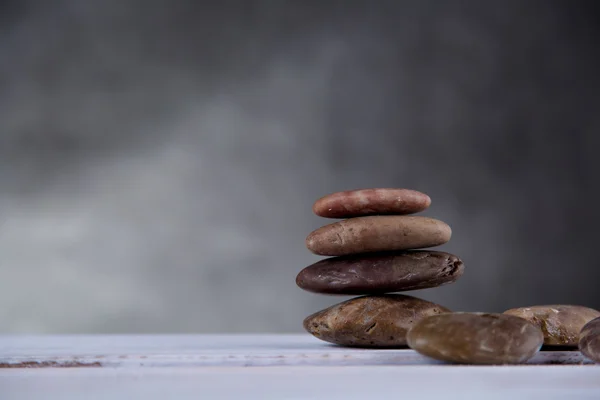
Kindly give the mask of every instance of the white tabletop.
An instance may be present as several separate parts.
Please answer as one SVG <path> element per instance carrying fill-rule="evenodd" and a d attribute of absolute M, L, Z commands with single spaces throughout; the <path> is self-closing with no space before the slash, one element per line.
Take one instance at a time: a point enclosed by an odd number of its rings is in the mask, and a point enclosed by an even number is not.
<path fill-rule="evenodd" d="M 165 399 L 170 398 L 219 399 L 223 398 L 290 399 L 339 398 L 346 399 L 382 397 L 463 399 L 468 398 L 567 398 L 600 399 L 600 365 L 594 365 L 578 352 L 541 352 L 525 366 L 462 366 L 446 365 L 429 359 L 409 350 L 371 350 L 343 348 L 326 344 L 308 335 L 195 335 L 115 336 L 92 336 L 0 336 L 0 390 L 0 399 L 55 398 Z"/>

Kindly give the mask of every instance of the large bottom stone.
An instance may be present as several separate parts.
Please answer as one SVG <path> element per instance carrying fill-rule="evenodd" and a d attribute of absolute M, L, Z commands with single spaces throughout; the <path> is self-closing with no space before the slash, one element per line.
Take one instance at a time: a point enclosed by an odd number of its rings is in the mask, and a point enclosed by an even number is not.
<path fill-rule="evenodd" d="M 596 318 L 585 325 L 580 333 L 580 337 L 579 348 L 582 354 L 583 354 L 590 359 L 600 364 L 600 318 Z"/>
<path fill-rule="evenodd" d="M 438 360 L 454 363 L 469 364 L 516 364 L 524 362 L 531 358 L 541 347 L 543 343 L 543 333 L 538 327 L 522 318 L 501 314 L 469 313 L 449 313 L 425 318 L 418 322 L 409 332 L 407 336 L 408 345 L 419 353 Z"/>
<path fill-rule="evenodd" d="M 412 296 L 388 295 L 359 297 L 337 304 L 307 317 L 303 324 L 305 329 L 310 333 L 321 340 L 342 346 L 380 348 L 406 347 L 406 335 L 412 326 L 424 317 L 449 312 L 447 308 Z"/>

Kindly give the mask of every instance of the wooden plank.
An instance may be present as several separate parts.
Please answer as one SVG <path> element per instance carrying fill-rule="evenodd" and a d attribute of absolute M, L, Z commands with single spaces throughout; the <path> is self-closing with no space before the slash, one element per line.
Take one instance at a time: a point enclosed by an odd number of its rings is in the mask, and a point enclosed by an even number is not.
<path fill-rule="evenodd" d="M 307 335 L 125 335 L 92 335 L 88 336 L 0 336 L 0 367 L 129 367 L 134 368 L 149 367 L 254 366 L 319 366 L 412 365 L 445 365 L 408 349 L 391 350 L 353 349 L 330 345 Z M 592 363 L 577 351 L 539 352 L 528 364 L 533 365 L 591 365 Z"/>
<path fill-rule="evenodd" d="M 395 398 L 404 399 L 442 399 L 446 400 L 485 399 L 545 399 L 600 399 L 600 368 L 583 366 L 470 367 L 406 366 L 393 366 L 299 367 L 298 366 L 253 368 L 232 367 L 170 368 L 82 368 L 0 369 L 0 399 L 5 400 L 52 399 L 68 400 L 75 399 L 108 399 L 113 400 L 150 399 L 255 399 L 259 400 L 278 399 L 333 399 L 354 400 Z"/>
<path fill-rule="evenodd" d="M 377 350 L 349 349 L 329 345 L 307 335 L 199 335 L 103 336 L 0 336 L 0 362 L 6 368 L 0 368 L 0 400 L 51 399 L 108 399 L 115 400 L 139 398 L 147 399 L 342 399 L 346 400 L 384 397 L 442 399 L 600 399 L 600 366 L 592 364 L 577 352 L 544 352 L 537 355 L 527 366 L 450 366 L 427 359 L 410 350 Z"/>

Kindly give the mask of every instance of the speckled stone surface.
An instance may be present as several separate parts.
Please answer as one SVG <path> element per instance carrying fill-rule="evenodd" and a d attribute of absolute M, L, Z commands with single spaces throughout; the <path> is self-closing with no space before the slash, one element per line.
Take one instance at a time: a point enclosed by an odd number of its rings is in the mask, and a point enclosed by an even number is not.
<path fill-rule="evenodd" d="M 380 294 L 436 287 L 454 282 L 464 273 L 464 264 L 459 258 L 449 253 L 432 251 L 404 251 L 403 252 L 377 253 L 329 258 L 320 261 L 304 269 L 297 275 L 296 282 L 299 287 L 305 290 L 316 293 L 348 295 L 373 294 Z"/>
<path fill-rule="evenodd" d="M 585 324 L 595 318 L 600 317 L 600 312 L 596 310 L 586 307 L 574 305 L 541 305 L 537 306 L 516 308 L 505 311 L 504 314 L 512 315 L 523 318 L 533 323 L 539 327 L 544 334 L 544 346 L 562 346 L 577 347 L 579 343 L 579 334 Z"/>
<path fill-rule="evenodd" d="M 453 363 L 472 364 L 516 364 L 525 362 L 532 357 L 541 347 L 543 343 L 543 333 L 538 327 L 524 319 L 510 315 L 502 314 L 470 313 L 449 313 L 422 319 L 410 330 L 407 336 L 408 345 L 413 349 L 424 355 L 439 360 Z"/>
<path fill-rule="evenodd" d="M 376 188 L 338 192 L 325 196 L 315 202 L 313 206 L 313 212 L 319 216 L 329 218 L 348 218 L 361 216 L 374 215 L 393 214 L 402 215 L 416 213 L 426 209 L 431 205 L 431 200 L 429 196 L 423 193 L 413 190 L 406 189 Z"/>
<path fill-rule="evenodd" d="M 344 346 L 376 348 L 406 347 L 406 335 L 409 329 L 423 317 L 451 311 L 444 307 L 415 297 L 403 295 L 380 295 L 359 297 L 337 304 L 309 316 L 305 319 L 303 324 L 306 331 L 324 341 Z"/>
<path fill-rule="evenodd" d="M 581 331 L 580 334 L 579 350 L 587 357 L 597 363 L 600 363 L 600 317 L 594 319 L 586 324 Z"/>
<path fill-rule="evenodd" d="M 438 246 L 449 241 L 452 233 L 451 228 L 445 223 L 435 219 L 418 216 L 368 216 L 348 219 L 323 226 L 310 233 L 306 239 L 306 246 L 313 253 L 326 256 L 338 256 L 364 253 L 416 249 Z"/>

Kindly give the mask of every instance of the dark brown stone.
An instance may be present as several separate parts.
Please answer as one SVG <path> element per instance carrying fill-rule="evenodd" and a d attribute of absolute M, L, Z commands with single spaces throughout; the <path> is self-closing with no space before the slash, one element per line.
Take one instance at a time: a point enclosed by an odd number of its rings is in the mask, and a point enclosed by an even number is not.
<path fill-rule="evenodd" d="M 436 287 L 454 282 L 463 274 L 464 265 L 459 258 L 449 253 L 432 251 L 407 251 L 390 253 L 377 253 L 329 258 L 320 261 L 302 270 L 296 278 L 296 282 L 299 287 L 310 292 L 329 294 L 358 295 L 363 294 L 380 294 Z"/>
<path fill-rule="evenodd" d="M 406 189 L 377 188 L 379 189 L 365 189 L 339 192 L 328 195 L 316 201 L 313 206 L 313 211 L 316 215 L 328 218 L 348 218 L 361 216 L 391 214 L 402 215 L 416 213 L 427 209 L 431 203 L 430 197 L 420 192 Z"/>
<path fill-rule="evenodd" d="M 596 363 L 600 363 L 600 317 L 594 319 L 586 324 L 583 328 L 580 333 L 579 349 L 583 355 L 596 362 Z"/>
<path fill-rule="evenodd" d="M 524 319 L 510 315 L 500 314 L 470 313 L 450 313 L 425 318 L 420 321 L 409 331 L 407 338 L 409 346 L 420 353 L 435 359 L 454 363 L 471 364 L 516 364 L 525 362 L 533 356 L 541 347 L 543 343 L 543 334 L 538 327 Z"/>
<path fill-rule="evenodd" d="M 425 248 L 441 245 L 449 241 L 451 237 L 451 228 L 443 222 L 435 219 L 418 216 L 369 216 L 353 218 L 336 222 L 322 227 L 310 233 L 306 239 L 306 247 L 315 254 L 326 256 L 339 256 L 375 252 L 395 251 Z"/>
<path fill-rule="evenodd" d="M 577 347 L 579 342 L 579 334 L 585 324 L 595 318 L 600 317 L 600 312 L 590 308 L 574 305 L 542 305 L 538 306 L 516 308 L 505 311 L 504 314 L 512 315 L 523 318 L 537 325 L 542 331 L 544 335 L 544 346 L 562 346 Z"/>
<path fill-rule="evenodd" d="M 355 298 L 332 306 L 308 317 L 304 321 L 304 328 L 314 336 L 324 341 L 344 346 L 377 348 L 406 347 L 406 333 L 419 319 L 428 316 L 450 311 L 439 305 L 414 297 L 402 295 L 382 295 L 380 296 L 367 296 Z"/>

